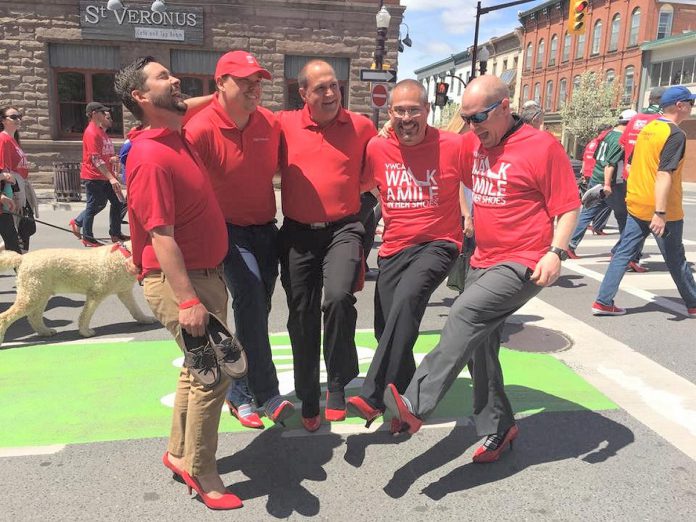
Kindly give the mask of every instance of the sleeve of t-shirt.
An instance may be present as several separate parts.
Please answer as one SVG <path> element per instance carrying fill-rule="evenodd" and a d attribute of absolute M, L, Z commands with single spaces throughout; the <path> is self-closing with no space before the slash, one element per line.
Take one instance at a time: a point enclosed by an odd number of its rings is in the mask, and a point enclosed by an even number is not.
<path fill-rule="evenodd" d="M 83 137 L 83 146 L 85 150 L 93 165 L 96 166 L 93 160 L 101 158 L 102 144 L 102 140 L 98 134 L 94 132 L 87 132 Z"/>
<path fill-rule="evenodd" d="M 538 186 L 544 198 L 549 215 L 555 217 L 580 207 L 579 194 L 571 164 L 566 152 L 557 140 L 550 140 L 545 160 L 538 163 L 539 167 L 536 173 Z"/>
<path fill-rule="evenodd" d="M 129 207 L 144 229 L 149 232 L 158 227 L 174 225 L 175 221 L 175 199 L 171 175 L 156 164 L 141 163 L 134 167 L 129 178 Z"/>
<path fill-rule="evenodd" d="M 467 188 L 472 189 L 473 154 L 474 143 L 472 139 L 473 133 L 470 132 L 464 135 L 463 134 L 460 144 L 460 152 L 459 157 L 461 181 Z"/>
<path fill-rule="evenodd" d="M 665 143 L 661 152 L 658 171 L 669 172 L 671 173 L 677 169 L 679 164 L 685 153 L 686 137 L 682 131 L 677 129 L 672 129 L 672 132 Z"/>
<path fill-rule="evenodd" d="M 376 184 L 372 170 L 366 167 L 368 160 L 367 155 L 368 145 L 371 139 L 375 137 L 377 133 L 375 127 L 370 123 L 365 128 L 361 134 L 365 142 L 360 180 L 360 193 L 370 190 L 376 186 Z"/>

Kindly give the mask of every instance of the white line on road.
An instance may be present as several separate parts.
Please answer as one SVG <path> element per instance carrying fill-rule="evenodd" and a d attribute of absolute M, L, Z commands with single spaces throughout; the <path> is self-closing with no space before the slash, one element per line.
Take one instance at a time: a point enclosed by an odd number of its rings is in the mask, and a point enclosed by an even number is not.
<path fill-rule="evenodd" d="M 4 448 L 0 448 L 0 458 L 29 456 L 46 455 L 55 454 L 65 449 L 66 445 L 52 445 L 48 446 L 24 447 Z"/>

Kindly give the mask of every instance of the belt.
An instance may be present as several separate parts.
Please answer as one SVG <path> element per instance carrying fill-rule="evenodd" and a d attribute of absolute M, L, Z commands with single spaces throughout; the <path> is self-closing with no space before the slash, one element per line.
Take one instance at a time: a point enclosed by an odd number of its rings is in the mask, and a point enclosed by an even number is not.
<path fill-rule="evenodd" d="M 305 223 L 299 222 L 285 216 L 284 221 L 296 227 L 311 230 L 321 230 L 338 226 L 345 224 L 359 221 L 359 217 L 356 215 L 351 215 L 344 218 L 334 221 L 323 222 Z"/>
<path fill-rule="evenodd" d="M 210 275 L 221 274 L 223 270 L 222 264 L 216 267 L 212 268 L 195 269 L 191 270 L 186 270 L 187 274 L 196 275 Z M 147 277 L 154 276 L 156 277 L 164 275 L 162 271 L 158 269 L 153 269 L 155 270 L 150 270 L 143 274 L 139 279 L 143 279 Z"/>

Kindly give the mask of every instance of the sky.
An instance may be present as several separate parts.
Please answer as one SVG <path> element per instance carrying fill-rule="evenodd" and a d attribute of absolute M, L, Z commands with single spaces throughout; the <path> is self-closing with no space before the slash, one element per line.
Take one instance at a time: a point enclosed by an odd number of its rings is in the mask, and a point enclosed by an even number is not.
<path fill-rule="evenodd" d="M 414 46 L 405 48 L 405 52 L 399 54 L 399 79 L 415 78 L 414 70 L 446 58 L 473 45 L 476 7 L 476 0 L 401 0 L 401 4 L 407 8 L 404 14 L 404 23 L 408 25 L 409 34 Z M 486 41 L 492 37 L 507 34 L 520 25 L 517 13 L 541 4 L 544 0 L 535 0 L 529 3 L 498 10 L 482 15 L 480 19 L 479 34 L 479 42 Z M 482 0 L 482 7 L 489 7 L 494 5 L 508 3 L 503 0 L 490 1 Z M 406 27 L 401 25 L 401 38 L 406 36 Z"/>

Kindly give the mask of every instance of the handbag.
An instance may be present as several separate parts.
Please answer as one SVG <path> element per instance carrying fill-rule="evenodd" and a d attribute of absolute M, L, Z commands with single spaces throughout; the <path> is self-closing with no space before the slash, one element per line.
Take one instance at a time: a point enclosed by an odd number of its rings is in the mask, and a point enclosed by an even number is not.
<path fill-rule="evenodd" d="M 464 291 L 466 283 L 466 278 L 469 267 L 471 257 L 475 248 L 475 241 L 473 237 L 471 238 L 465 237 L 463 243 L 461 252 L 456 259 L 451 269 L 446 282 L 447 287 L 460 293 Z"/>
<path fill-rule="evenodd" d="M 36 223 L 34 217 L 34 213 L 32 208 L 27 202 L 21 212 L 22 215 L 19 219 L 17 230 L 19 237 L 28 237 L 34 235 L 36 232 Z"/>

